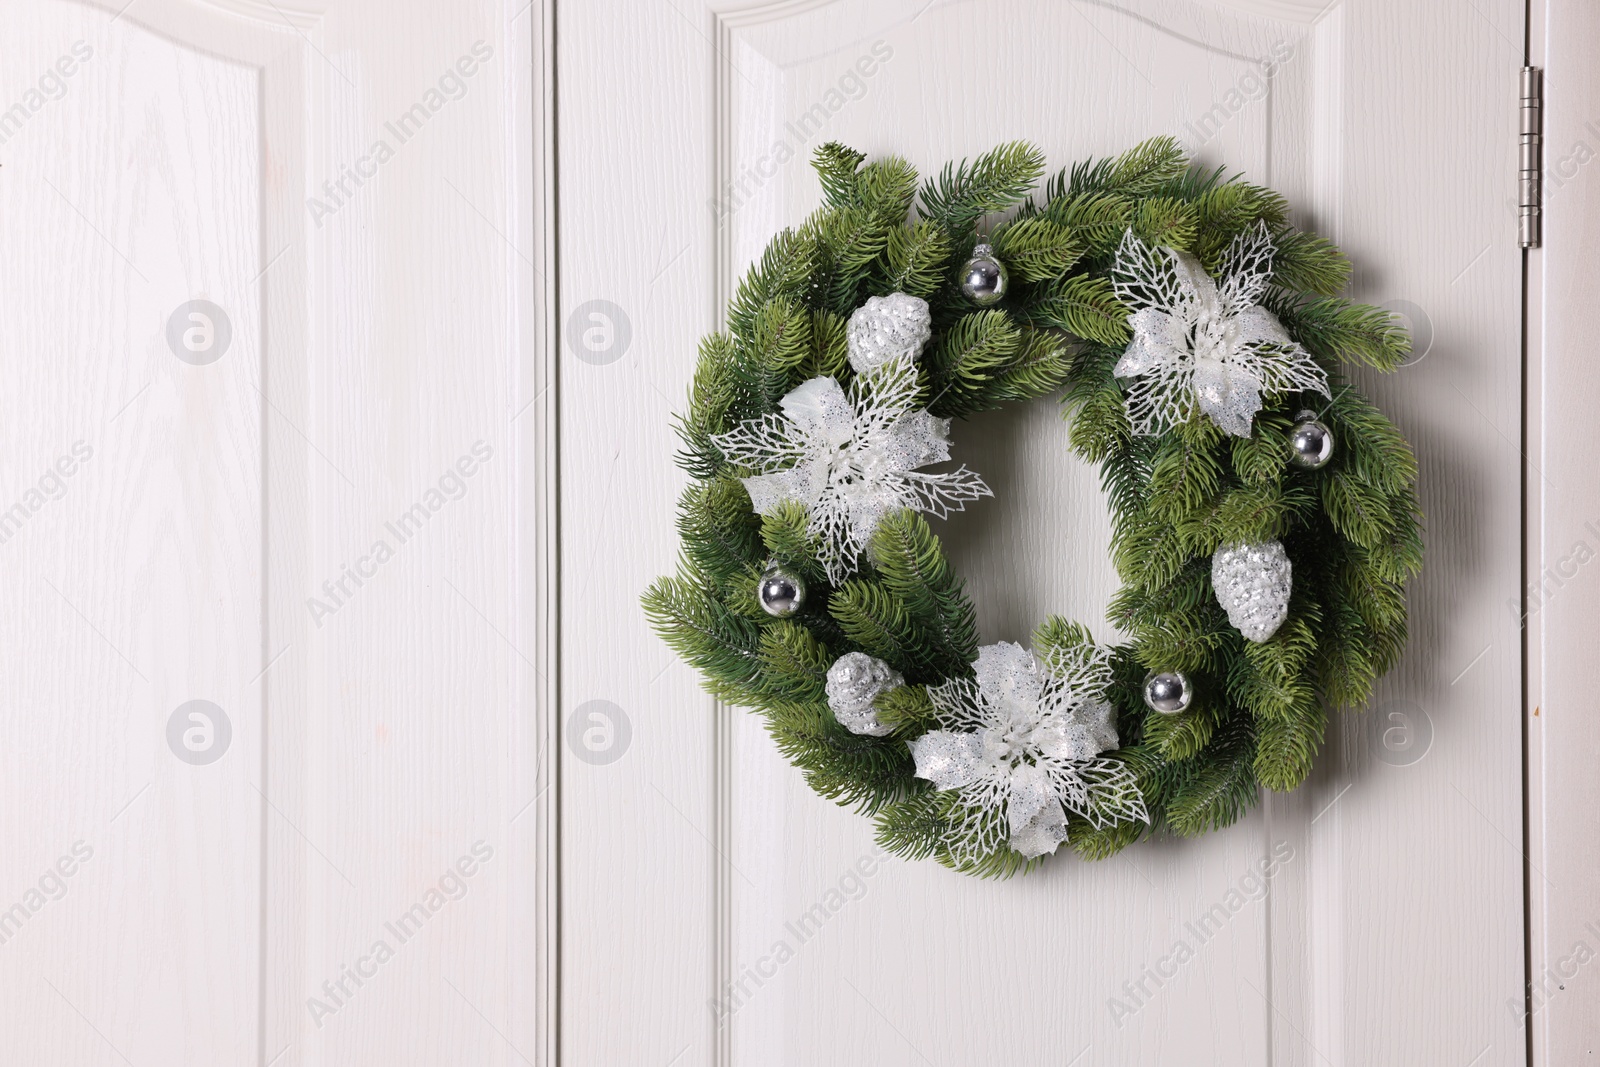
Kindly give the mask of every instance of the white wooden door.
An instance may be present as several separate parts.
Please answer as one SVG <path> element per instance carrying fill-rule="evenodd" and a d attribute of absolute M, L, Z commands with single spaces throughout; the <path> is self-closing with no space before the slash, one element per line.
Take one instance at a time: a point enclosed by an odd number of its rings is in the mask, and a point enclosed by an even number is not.
<path fill-rule="evenodd" d="M 1526 583 L 1567 568 L 1598 489 L 1581 451 L 1561 447 L 1594 410 L 1591 312 L 1600 191 L 1586 166 L 1596 25 L 1579 0 L 1553 0 L 1552 110 L 1561 225 L 1529 277 L 1555 352 L 1523 373 L 1522 253 L 1515 247 L 1516 71 L 1524 60 L 1524 5 L 1513 0 L 773 0 L 8 0 L 0 24 L 0 976 L 0 1063 L 77 1065 L 730 1064 L 1449 1064 L 1570 1063 L 1595 1047 L 1594 862 L 1575 845 L 1600 833 L 1585 655 L 1596 639 L 1586 568 L 1554 600 L 1530 600 Z M 1335 724 L 1313 780 L 1225 832 L 995 884 L 874 857 L 869 823 L 812 795 L 744 712 L 716 706 L 644 625 L 638 593 L 675 561 L 672 413 L 736 278 L 771 233 L 809 213 L 819 194 L 805 157 L 829 138 L 933 167 L 1015 137 L 1038 141 L 1058 167 L 1162 132 L 1281 191 L 1359 264 L 1352 295 L 1403 310 L 1423 344 L 1399 375 L 1360 379 L 1418 446 L 1428 520 L 1428 571 L 1412 590 L 1414 644 L 1365 719 Z M 986 640 L 1017 638 L 1048 611 L 1098 624 L 1114 585 L 1096 473 L 1072 461 L 1050 403 L 957 427 L 957 446 L 1001 494 L 941 528 L 973 590 Z M 1189 925 L 1220 905 L 1229 918 L 1202 940 Z"/>
<path fill-rule="evenodd" d="M 609 325 L 627 344 L 562 356 L 562 707 L 589 725 L 626 722 L 605 762 L 583 754 L 570 733 L 562 770 L 562 1051 L 566 1062 L 592 1064 L 1509 1064 L 1525 1062 L 1521 643 L 1515 601 L 1521 587 L 1521 258 L 1515 222 L 1517 72 L 1523 62 L 1524 4 L 1510 0 L 1069 0 L 722 3 L 585 1 L 559 5 L 561 300 L 569 331 Z M 1118 151 L 1160 132 L 1289 196 L 1302 224 L 1336 239 L 1358 264 L 1353 296 L 1406 312 L 1420 342 L 1411 364 L 1393 377 L 1357 376 L 1417 446 L 1427 523 L 1428 571 L 1412 588 L 1413 644 L 1366 717 L 1336 724 L 1311 781 L 1220 834 L 1144 844 L 1100 865 L 1059 857 L 1043 873 L 1003 884 L 972 881 L 934 866 L 875 859 L 869 821 L 812 795 L 750 716 L 715 705 L 631 608 L 639 589 L 675 564 L 672 411 L 681 405 L 700 335 L 715 328 L 734 281 L 774 232 L 805 217 L 820 197 L 807 157 L 824 140 L 906 157 L 925 171 L 1014 138 L 1040 143 L 1054 167 Z M 1097 473 L 1071 459 L 1055 406 L 1045 401 L 955 427 L 958 457 L 991 477 L 998 496 L 939 526 L 976 601 L 984 641 L 1022 639 L 1049 612 L 1101 622 L 1115 582 Z M 1216 930 L 1197 925 L 1219 903 L 1229 916 Z"/>

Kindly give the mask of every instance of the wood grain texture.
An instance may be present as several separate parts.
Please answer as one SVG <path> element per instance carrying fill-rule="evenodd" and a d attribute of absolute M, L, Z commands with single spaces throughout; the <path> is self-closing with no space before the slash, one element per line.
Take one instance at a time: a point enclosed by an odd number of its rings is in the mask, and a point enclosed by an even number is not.
<path fill-rule="evenodd" d="M 77 872 L 45 889 L 46 902 L 2 945 L 7 1057 L 30 1062 L 248 1062 L 257 1052 L 260 890 L 260 768 L 264 465 L 267 432 L 258 391 L 262 313 L 254 282 L 262 264 L 261 95 L 251 70 L 213 55 L 175 48 L 160 33 L 89 7 L 30 2 L 7 9 L 5 96 L 32 113 L 4 141 L 4 288 L 4 497 L 33 511 L 0 547 L 9 607 L 0 644 L 5 800 L 0 818 L 6 910 L 38 893 L 49 868 L 81 842 Z M 233 327 L 230 351 L 208 367 L 179 362 L 164 337 L 169 314 L 200 295 L 224 307 Z M 224 758 L 203 767 L 180 762 L 167 747 L 168 716 L 196 697 L 216 702 L 232 728 Z M 82 461 L 53 488 L 41 480 L 63 455 Z M 60 75 L 62 55 L 80 59 L 71 76 Z M 45 502 L 26 503 L 43 485 Z"/>
<path fill-rule="evenodd" d="M 1530 541 L 1523 609 L 1527 613 L 1530 680 L 1528 731 L 1530 771 L 1530 1008 L 1536 1065 L 1582 1063 L 1600 1053 L 1600 980 L 1593 963 L 1600 942 L 1600 869 L 1592 858 L 1600 830 L 1600 798 L 1595 771 L 1600 739 L 1592 698 L 1594 653 L 1600 639 L 1594 606 L 1598 586 L 1592 560 L 1600 550 L 1600 481 L 1580 442 L 1600 400 L 1600 382 L 1591 353 L 1600 322 L 1593 295 L 1595 284 L 1594 248 L 1600 237 L 1600 185 L 1592 164 L 1600 143 L 1600 81 L 1590 60 L 1600 39 L 1600 21 L 1592 5 L 1553 0 L 1539 6 L 1531 42 L 1532 60 L 1546 68 L 1544 246 L 1530 255 L 1528 532 Z"/>
<path fill-rule="evenodd" d="M 672 569 L 676 548 L 659 521 L 672 513 L 681 484 L 669 459 L 678 445 L 666 415 L 682 397 L 697 338 L 713 326 L 713 231 L 706 225 L 713 34 L 709 17 L 692 5 L 558 3 L 561 382 L 561 721 L 592 701 L 608 701 L 631 721 L 631 745 L 608 764 L 580 760 L 582 730 L 568 729 L 561 748 L 562 872 L 562 1063 L 702 1063 L 711 1033 L 706 1005 L 712 983 L 713 800 L 712 715 L 695 678 L 646 630 L 637 599 L 653 577 Z M 625 321 L 632 337 L 625 348 L 614 331 Z"/>
<path fill-rule="evenodd" d="M 91 853 L 0 946 L 0 984 L 9 1002 L 5 1057 L 52 1063 L 304 1064 L 552 1062 L 553 869 L 554 423 L 548 178 L 549 6 L 506 2 L 307 5 L 143 0 L 134 8 L 31 0 L 12 6 L 0 38 L 26 118 L 4 130 L 6 293 L 3 490 L 20 500 L 81 439 L 80 462 L 0 545 L 0 568 L 15 605 L 0 640 L 6 789 L 0 828 L 7 908 L 80 840 Z M 232 327 L 232 346 L 210 366 L 180 362 L 165 337 L 169 313 L 197 295 L 221 304 Z M 167 716 L 195 696 L 224 706 L 232 743 L 217 763 L 192 767 L 168 751 Z M 39 79 L 81 38 L 93 51 L 62 89 Z"/>
<path fill-rule="evenodd" d="M 1 625 L 1 910 L 27 905 L 0 946 L 7 1052 L 26 1062 L 176 1064 L 1027 1062 L 1187 1063 L 1521 1063 L 1522 927 L 1519 576 L 1520 435 L 1514 130 L 1522 9 L 1509 1 L 1305 4 L 1292 0 L 1007 3 L 981 20 L 961 3 L 579 4 L 141 0 L 135 8 L 22 0 L 0 30 L 9 71 L 0 108 L 21 100 L 80 38 L 94 53 L 0 142 L 5 260 L 0 509 L 27 507 L 0 547 L 0 580 L 15 606 Z M 770 235 L 814 206 L 808 149 L 830 137 L 932 166 L 1014 136 L 1039 140 L 1057 165 L 1165 130 L 1284 192 L 1359 262 L 1354 295 L 1407 308 L 1433 343 L 1393 379 L 1359 378 L 1419 447 L 1430 567 L 1412 593 L 1415 643 L 1375 710 L 1432 722 L 1425 758 L 1399 766 L 1368 718 L 1336 724 L 1314 780 L 1225 833 L 994 885 L 870 857 L 870 824 L 813 796 L 744 713 L 716 707 L 642 623 L 636 595 L 674 560 L 671 413 L 734 279 Z M 1070 459 L 1050 403 L 958 427 L 957 450 L 1003 492 L 941 527 L 977 601 L 985 639 L 1017 638 L 1050 611 L 1099 622 L 1114 585 L 1097 474 Z M 1556 965 L 1594 918 L 1587 773 L 1596 747 L 1579 687 L 1592 633 L 1584 569 L 1538 613 L 1535 852 L 1535 964 Z M 1593 409 L 1582 257 L 1592 195 L 1586 169 L 1551 205 L 1533 575 L 1571 554 L 1593 481 L 1561 433 Z M 1551 26 L 1551 154 L 1584 137 L 1582 60 L 1595 29 L 1570 10 Z M 1585 968 L 1535 1016 L 1542 1063 L 1573 1062 L 1593 1044 L 1594 978 Z M 225 757 L 205 767 L 176 760 L 164 735 L 172 709 L 195 696 L 223 704 L 234 733 Z M 198 295 L 228 310 L 233 347 L 209 367 L 176 361 L 164 336 L 171 310 Z M 561 270 L 555 271 L 551 62 L 560 60 Z M 1291 50 L 1266 97 L 1248 100 L 1255 56 Z M 1233 894 L 1241 906 L 1203 940 L 1187 926 Z M 345 576 L 382 539 L 393 555 L 359 582 Z M 1174 976 L 1149 976 L 1182 938 L 1196 949 Z M 394 955 L 357 981 L 345 975 L 382 939 Z M 58 882 L 44 875 L 81 840 L 92 853 Z M 721 1024 L 708 1002 L 743 981 L 739 1010 Z M 81 440 L 89 451 L 57 485 L 46 473 Z M 388 525 L 420 504 L 428 517 L 403 540 Z M 420 903 L 427 915 L 403 942 L 389 926 Z M 847 77 L 880 41 L 891 51 L 870 76 Z M 1005 56 L 1003 76 L 972 89 L 986 59 Z M 480 40 L 491 57 L 442 82 Z M 794 957 L 770 973 L 763 961 L 786 938 Z M 560 926 L 547 875 L 562 863 Z M 471 876 L 446 875 L 482 841 Z M 425 109 L 403 138 L 388 126 Z M 1265 889 L 1251 872 L 1276 855 Z"/>
<path fill-rule="evenodd" d="M 564 1052 L 571 1063 L 1059 1062 L 1096 1063 L 1521 1063 L 1522 1039 L 1507 1005 L 1522 983 L 1520 655 L 1512 597 L 1519 573 L 1519 274 L 1512 195 L 1519 6 L 1343 2 L 1312 19 L 1299 5 L 1169 3 L 959 4 L 563 5 L 561 12 L 563 130 L 562 189 L 563 307 L 604 296 L 628 308 L 637 353 L 602 368 L 568 358 L 563 397 L 564 706 L 609 694 L 634 716 L 634 750 L 608 767 L 577 766 L 564 784 Z M 717 708 L 623 604 L 673 560 L 670 412 L 679 407 L 699 335 L 714 326 L 732 283 L 774 231 L 803 217 L 818 199 L 808 151 L 835 137 L 874 154 L 900 152 L 925 170 L 1012 137 L 1040 141 L 1054 165 L 1118 150 L 1160 131 L 1199 147 L 1198 157 L 1273 184 L 1300 206 L 1300 220 L 1343 243 L 1358 264 L 1356 297 L 1416 309 L 1433 347 L 1397 376 L 1357 376 L 1419 448 L 1430 566 L 1412 592 L 1414 645 L 1375 701 L 1379 722 L 1430 720 L 1433 740 L 1421 761 L 1399 766 L 1370 715 L 1335 724 L 1313 780 L 1218 836 L 1147 844 L 1101 866 L 1063 859 L 1035 878 L 978 884 L 929 866 L 869 862 L 870 823 L 813 796 L 749 716 Z M 1064 431 L 1045 402 L 956 428 L 956 453 L 1006 491 L 940 526 L 977 602 L 985 640 L 1018 639 L 1050 611 L 1101 623 L 1114 584 L 1097 475 L 1065 455 Z M 1186 926 L 1233 893 L 1247 901 L 1203 944 Z M 708 1003 L 718 979 L 742 983 L 739 1010 L 720 1028 Z M 1250 99 L 1257 58 L 1289 49 L 1267 96 Z M 846 901 L 802 942 L 791 926 L 833 893 Z M 1172 977 L 1147 976 L 1186 937 L 1194 954 Z M 1263 892 L 1251 876 L 1263 859 L 1288 854 Z M 851 73 L 880 41 L 892 54 L 868 76 Z M 613 1025 L 610 1003 L 630 1004 L 635 1026 Z"/>
<path fill-rule="evenodd" d="M 532 55 L 543 9 L 515 2 L 345 2 L 331 7 L 309 36 L 311 93 L 310 188 L 355 170 L 380 141 L 394 152 L 310 234 L 308 257 L 316 306 L 306 433 L 328 457 L 310 462 L 313 574 L 325 579 L 386 540 L 395 553 L 318 631 L 310 645 L 303 832 L 328 859 L 308 858 L 302 994 L 295 1004 L 295 1047 L 304 1063 L 453 1062 L 511 1063 L 541 1054 L 527 1020 L 539 1016 L 538 942 L 513 943 L 513 930 L 540 937 L 540 907 L 527 877 L 545 846 L 538 765 L 548 754 L 543 730 L 551 632 L 526 630 L 540 619 L 544 532 L 526 526 L 540 483 L 523 464 L 547 463 L 539 291 L 546 270 L 532 167 Z M 308 995 L 382 942 L 394 952 L 320 1027 L 307 1026 Z M 408 912 L 422 919 L 419 932 L 399 925 Z M 420 532 L 403 519 L 426 509 Z"/>

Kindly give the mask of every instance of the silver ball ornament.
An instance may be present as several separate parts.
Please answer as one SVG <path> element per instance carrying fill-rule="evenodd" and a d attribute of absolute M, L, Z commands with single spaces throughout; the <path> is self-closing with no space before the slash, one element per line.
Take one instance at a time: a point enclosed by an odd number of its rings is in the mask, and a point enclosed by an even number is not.
<path fill-rule="evenodd" d="M 1323 467 L 1331 460 L 1335 446 L 1334 437 L 1330 429 L 1316 418 L 1314 412 L 1302 411 L 1296 417 L 1298 421 L 1290 432 L 1291 459 L 1295 466 L 1313 471 Z"/>
<path fill-rule="evenodd" d="M 1150 675 L 1144 683 L 1144 700 L 1152 710 L 1162 714 L 1177 714 L 1187 710 L 1192 701 L 1193 692 L 1185 675 L 1178 672 L 1163 672 Z"/>
<path fill-rule="evenodd" d="M 962 270 L 961 290 L 968 299 L 980 306 L 989 306 L 999 301 L 1004 296 L 1007 286 L 1007 273 L 1004 266 L 995 255 L 991 246 L 985 241 L 980 241 Z"/>
<path fill-rule="evenodd" d="M 762 608 L 767 614 L 777 617 L 788 617 L 798 612 L 804 604 L 806 593 L 805 583 L 799 577 L 776 565 L 766 567 L 761 577 L 758 588 L 758 595 Z"/>

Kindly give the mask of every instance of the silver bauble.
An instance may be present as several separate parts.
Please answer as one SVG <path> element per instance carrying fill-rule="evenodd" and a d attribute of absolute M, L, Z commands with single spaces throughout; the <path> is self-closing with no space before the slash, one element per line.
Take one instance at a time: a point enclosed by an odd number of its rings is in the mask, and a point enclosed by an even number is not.
<path fill-rule="evenodd" d="M 1144 683 L 1144 700 L 1152 710 L 1162 714 L 1177 714 L 1186 710 L 1192 702 L 1192 690 L 1186 677 L 1180 672 L 1163 672 L 1150 675 Z"/>
<path fill-rule="evenodd" d="M 1311 470 L 1319 469 L 1327 464 L 1333 455 L 1335 444 L 1331 430 L 1316 418 L 1315 413 L 1303 410 L 1296 416 L 1297 422 L 1290 432 L 1291 459 L 1295 466 Z"/>
<path fill-rule="evenodd" d="M 778 617 L 792 616 L 801 609 L 805 601 L 806 589 L 802 579 L 777 565 L 770 565 L 762 574 L 758 588 L 758 595 L 762 608 L 770 615 Z"/>
<path fill-rule="evenodd" d="M 961 290 L 968 299 L 980 306 L 988 306 L 997 302 L 1004 296 L 1007 286 L 1007 272 L 987 241 L 980 241 L 962 270 Z"/>

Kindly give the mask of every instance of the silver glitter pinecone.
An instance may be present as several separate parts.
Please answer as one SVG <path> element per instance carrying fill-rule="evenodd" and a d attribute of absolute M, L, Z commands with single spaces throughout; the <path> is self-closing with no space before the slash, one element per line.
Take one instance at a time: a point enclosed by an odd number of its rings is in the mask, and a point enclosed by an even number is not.
<path fill-rule="evenodd" d="M 1316 418 L 1314 412 L 1302 411 L 1296 416 L 1297 422 L 1290 432 L 1291 459 L 1295 465 L 1304 469 L 1316 470 L 1324 466 L 1331 460 L 1335 445 L 1334 437 L 1330 429 Z"/>
<path fill-rule="evenodd" d="M 803 580 L 779 566 L 771 565 L 766 568 L 759 582 L 758 595 L 761 606 L 770 615 L 778 617 L 792 616 L 803 606 L 806 592 Z"/>
<path fill-rule="evenodd" d="M 1212 560 L 1212 580 L 1217 599 L 1228 615 L 1230 623 L 1247 639 L 1259 643 L 1268 640 L 1286 619 L 1292 586 L 1292 566 L 1282 545 L 1278 540 L 1263 543 L 1225 545 L 1217 550 Z"/>
<path fill-rule="evenodd" d="M 884 736 L 891 732 L 894 727 L 879 722 L 874 707 L 874 701 L 879 694 L 902 685 L 905 679 L 884 661 L 860 652 L 853 652 L 840 657 L 827 672 L 826 691 L 829 705 L 837 720 L 853 733 L 874 736 Z"/>
<path fill-rule="evenodd" d="M 999 301 L 1004 296 L 1007 286 L 1007 272 L 987 241 L 982 241 L 974 248 L 972 256 L 966 263 L 962 272 L 961 290 L 968 299 L 980 306 L 989 306 Z"/>
<path fill-rule="evenodd" d="M 1193 692 L 1185 675 L 1178 672 L 1161 672 L 1150 675 L 1145 681 L 1143 693 L 1147 706 L 1158 713 L 1170 715 L 1184 712 L 1191 705 Z"/>
<path fill-rule="evenodd" d="M 847 328 L 847 340 L 850 363 L 857 373 L 866 373 L 904 355 L 914 359 L 931 337 L 931 315 L 926 301 L 903 293 L 894 293 L 884 297 L 871 297 L 850 316 Z"/>

